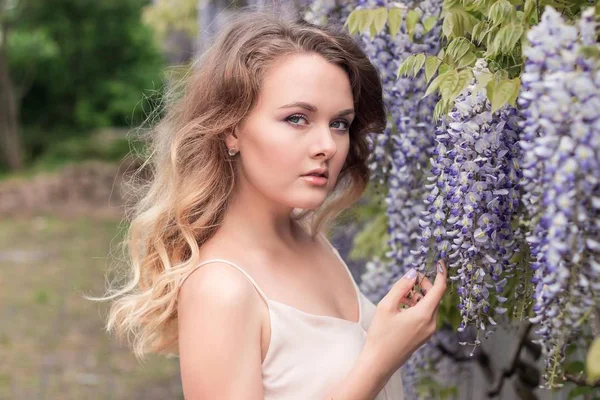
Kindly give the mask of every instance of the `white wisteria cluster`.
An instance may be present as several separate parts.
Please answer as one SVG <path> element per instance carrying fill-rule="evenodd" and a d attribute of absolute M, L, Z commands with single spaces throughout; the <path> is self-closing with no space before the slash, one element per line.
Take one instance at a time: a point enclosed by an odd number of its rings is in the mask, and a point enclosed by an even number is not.
<path fill-rule="evenodd" d="M 535 295 L 534 316 L 530 321 L 539 324 L 538 334 L 547 360 L 545 381 L 554 386 L 559 375 L 566 345 L 577 334 L 585 317 L 600 306 L 600 161 L 600 62 L 592 57 L 586 57 L 585 46 L 598 48 L 593 9 L 584 12 L 578 26 L 568 25 L 557 11 L 547 7 L 540 23 L 528 32 L 530 46 L 525 49 L 526 62 L 522 82 L 523 87 L 518 101 L 526 117 L 523 136 L 520 144 L 524 152 L 524 169 L 526 195 L 524 201 L 531 218 L 531 230 L 527 238 L 531 251 L 530 267 L 534 272 Z"/>

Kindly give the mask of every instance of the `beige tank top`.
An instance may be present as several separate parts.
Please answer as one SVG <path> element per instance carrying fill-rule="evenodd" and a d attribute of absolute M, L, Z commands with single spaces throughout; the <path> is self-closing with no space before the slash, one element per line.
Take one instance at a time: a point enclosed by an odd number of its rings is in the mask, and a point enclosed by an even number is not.
<path fill-rule="evenodd" d="M 271 335 L 269 347 L 262 365 L 262 375 L 265 400 L 324 400 L 329 391 L 350 372 L 365 343 L 368 328 L 375 313 L 376 307 L 359 289 L 351 274 L 350 270 L 337 251 L 326 238 L 322 235 L 342 263 L 353 282 L 359 302 L 359 323 L 335 317 L 310 314 L 288 305 L 269 299 L 246 271 L 232 262 L 222 259 L 211 259 L 200 263 L 197 267 L 213 262 L 222 262 L 239 270 L 254 286 L 267 305 L 270 313 Z M 400 368 L 393 375 L 381 392 L 377 395 L 376 400 L 404 400 Z"/>

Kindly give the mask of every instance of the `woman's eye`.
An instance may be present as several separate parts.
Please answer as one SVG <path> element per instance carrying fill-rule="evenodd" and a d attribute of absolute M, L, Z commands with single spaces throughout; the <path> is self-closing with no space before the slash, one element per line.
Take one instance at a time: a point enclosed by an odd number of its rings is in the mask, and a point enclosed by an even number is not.
<path fill-rule="evenodd" d="M 308 121 L 307 117 L 301 114 L 297 114 L 289 116 L 289 117 L 285 120 L 296 126 L 301 126 L 304 124 L 300 124 L 300 120 L 304 120 L 305 122 L 309 122 Z M 337 120 L 339 121 L 334 121 L 332 127 L 338 130 L 348 131 L 350 124 L 348 121 L 344 120 Z M 342 126 L 340 127 L 339 125 L 341 122 Z M 335 125 L 338 124 L 337 126 Z"/>
<path fill-rule="evenodd" d="M 345 127 L 339 128 L 336 129 L 347 130 L 348 130 L 350 125 L 350 123 L 348 121 L 344 120 L 337 120 L 339 121 L 334 121 L 333 125 L 334 124 L 338 123 L 345 124 Z"/>
<path fill-rule="evenodd" d="M 299 121 L 297 120 L 304 119 L 306 122 L 307 118 L 305 116 L 298 114 L 294 115 L 293 115 L 287 118 L 286 121 L 288 121 L 292 123 L 294 125 L 299 125 L 298 123 Z"/>

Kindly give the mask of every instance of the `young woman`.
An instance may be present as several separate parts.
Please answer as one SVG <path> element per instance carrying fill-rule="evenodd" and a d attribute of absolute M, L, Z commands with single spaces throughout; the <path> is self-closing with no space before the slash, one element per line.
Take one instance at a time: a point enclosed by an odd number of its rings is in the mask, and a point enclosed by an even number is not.
<path fill-rule="evenodd" d="M 107 296 L 113 301 L 107 328 L 132 337 L 135 353 L 156 352 L 179 355 L 184 395 L 187 400 L 210 399 L 340 399 L 403 399 L 400 366 L 434 333 L 438 304 L 445 290 L 446 272 L 440 261 L 434 284 L 412 269 L 376 306 L 361 293 L 344 262 L 322 233 L 334 216 L 358 200 L 369 180 L 367 135 L 383 131 L 386 121 L 381 84 L 377 71 L 357 45 L 339 26 L 320 27 L 266 13 L 250 12 L 235 17 L 204 56 L 183 93 L 152 132 L 151 177 L 135 208 L 126 243 L 129 250 L 129 283 Z M 410 295 L 417 278 L 424 292 Z"/>

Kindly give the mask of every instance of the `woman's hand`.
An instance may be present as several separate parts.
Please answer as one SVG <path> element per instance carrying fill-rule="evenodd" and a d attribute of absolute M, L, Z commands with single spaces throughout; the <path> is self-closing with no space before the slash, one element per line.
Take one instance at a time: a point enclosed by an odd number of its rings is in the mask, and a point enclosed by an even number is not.
<path fill-rule="evenodd" d="M 414 269 L 410 271 L 398 281 L 394 285 L 389 292 L 379 303 L 374 317 L 368 331 L 364 350 L 373 354 L 384 374 L 390 376 L 405 363 L 412 353 L 428 341 L 436 330 L 436 326 L 438 307 L 446 288 L 446 270 L 443 261 L 438 261 L 435 284 L 421 274 L 416 273 Z M 418 276 L 424 295 L 411 293 Z M 402 304 L 410 307 L 404 309 L 399 309 Z"/>

